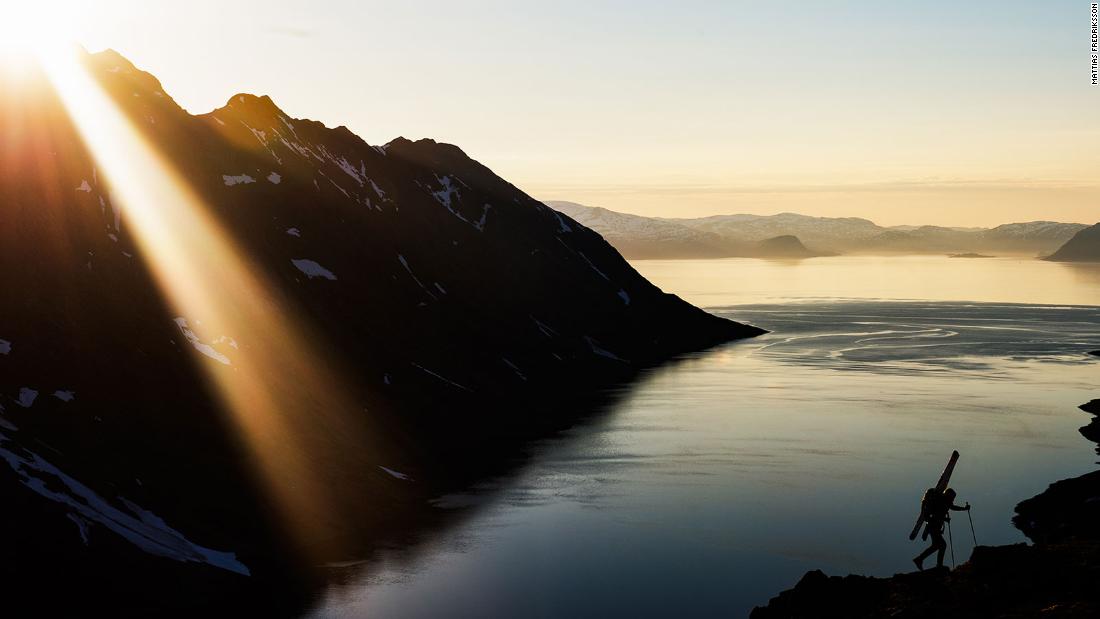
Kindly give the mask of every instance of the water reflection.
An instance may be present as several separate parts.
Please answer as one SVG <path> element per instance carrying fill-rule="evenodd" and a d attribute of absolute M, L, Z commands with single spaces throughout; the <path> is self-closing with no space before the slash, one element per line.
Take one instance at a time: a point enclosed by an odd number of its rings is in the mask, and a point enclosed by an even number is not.
<path fill-rule="evenodd" d="M 742 615 L 809 569 L 885 574 L 908 569 L 907 560 L 919 550 L 905 538 L 921 494 L 952 448 L 964 454 L 953 483 L 975 507 L 974 516 L 983 544 L 1021 541 L 1009 521 L 1015 503 L 1042 490 L 1049 482 L 1091 469 L 1092 447 L 1075 432 L 1087 419 L 1074 407 L 1092 397 L 1096 362 L 1082 352 L 1100 345 L 1100 312 L 1097 308 L 958 303 L 831 302 L 745 306 L 730 309 L 737 317 L 774 330 L 766 337 L 695 355 L 646 374 L 606 414 L 536 446 L 533 459 L 517 473 L 433 501 L 437 512 L 461 514 L 409 546 L 393 546 L 340 573 L 343 584 L 326 590 L 314 616 L 435 617 Z M 966 558 L 971 548 L 956 539 L 956 552 Z"/>
<path fill-rule="evenodd" d="M 1100 263 L 1056 263 L 1062 268 L 1070 272 L 1079 285 L 1089 288 L 1100 288 Z"/>

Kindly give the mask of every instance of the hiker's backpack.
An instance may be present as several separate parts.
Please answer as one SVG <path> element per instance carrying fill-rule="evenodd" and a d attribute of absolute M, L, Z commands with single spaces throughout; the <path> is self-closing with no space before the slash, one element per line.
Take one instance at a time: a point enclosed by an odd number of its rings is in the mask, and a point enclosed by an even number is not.
<path fill-rule="evenodd" d="M 921 500 L 921 510 L 922 520 L 928 521 L 936 510 L 939 502 L 939 493 L 936 488 L 929 488 L 924 493 Z"/>

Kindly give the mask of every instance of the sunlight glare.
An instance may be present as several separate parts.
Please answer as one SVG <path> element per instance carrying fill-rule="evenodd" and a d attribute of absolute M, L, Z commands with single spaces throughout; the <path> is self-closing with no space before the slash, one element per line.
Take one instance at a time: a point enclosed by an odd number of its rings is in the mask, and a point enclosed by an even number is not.
<path fill-rule="evenodd" d="M 72 45 L 76 26 L 85 17 L 88 3 L 71 0 L 35 0 L 31 1 L 9 0 L 0 0 L 0 63 L 7 72 L 18 72 L 35 63 L 38 58 L 59 48 Z"/>
<path fill-rule="evenodd" d="M 206 334 L 232 336 L 241 348 L 228 366 L 191 351 L 224 401 L 244 445 L 254 461 L 259 476 L 283 512 L 289 532 L 298 536 L 302 552 L 320 549 L 327 521 L 334 518 L 326 486 L 312 475 L 315 458 L 301 438 L 318 427 L 342 434 L 343 414 L 358 407 L 349 403 L 342 382 L 332 376 L 329 365 L 304 333 L 302 322 L 288 314 L 286 304 L 258 273 L 209 212 L 206 204 L 146 137 L 130 121 L 75 54 L 46 54 L 43 66 L 99 168 L 99 179 L 109 183 L 111 199 L 121 205 L 124 220 L 172 309 Z"/>

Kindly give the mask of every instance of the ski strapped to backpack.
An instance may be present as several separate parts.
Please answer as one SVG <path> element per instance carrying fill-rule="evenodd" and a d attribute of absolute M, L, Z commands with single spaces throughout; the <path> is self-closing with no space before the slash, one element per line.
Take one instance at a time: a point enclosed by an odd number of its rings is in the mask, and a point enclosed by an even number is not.
<path fill-rule="evenodd" d="M 914 540 L 928 517 L 935 500 L 939 500 L 938 494 L 942 494 L 947 487 L 956 464 L 959 458 L 959 453 L 957 450 L 952 452 L 950 458 L 935 487 L 926 490 L 921 502 L 921 512 L 909 536 L 909 540 Z"/>

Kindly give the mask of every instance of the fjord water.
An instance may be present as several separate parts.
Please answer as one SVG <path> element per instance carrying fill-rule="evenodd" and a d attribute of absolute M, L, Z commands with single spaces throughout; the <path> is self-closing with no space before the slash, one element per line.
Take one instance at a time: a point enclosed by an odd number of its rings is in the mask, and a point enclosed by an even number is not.
<path fill-rule="evenodd" d="M 1074 266 L 1028 260 L 919 257 L 838 257 L 784 263 L 748 259 L 636 262 L 633 266 L 660 286 L 716 313 L 770 329 L 767 336 L 685 356 L 621 388 L 614 404 L 566 433 L 533 446 L 530 461 L 509 477 L 484 481 L 464 494 L 439 497 L 435 508 L 460 513 L 451 526 L 421 534 L 416 541 L 380 551 L 356 565 L 332 567 L 333 581 L 312 613 L 319 617 L 473 617 L 740 616 L 794 582 L 808 569 L 881 575 L 907 570 L 923 545 L 907 540 L 923 489 L 935 480 L 953 448 L 963 454 L 951 483 L 972 506 L 978 542 L 1000 544 L 1024 541 L 1010 523 L 1014 504 L 1043 490 L 1050 482 L 1095 469 L 1093 446 L 1076 432 L 1089 418 L 1075 407 L 1096 396 L 1100 365 L 1086 352 L 1100 347 L 1100 265 Z M 956 560 L 964 561 L 973 547 L 967 518 L 956 517 L 952 533 Z"/>

